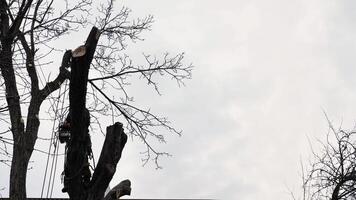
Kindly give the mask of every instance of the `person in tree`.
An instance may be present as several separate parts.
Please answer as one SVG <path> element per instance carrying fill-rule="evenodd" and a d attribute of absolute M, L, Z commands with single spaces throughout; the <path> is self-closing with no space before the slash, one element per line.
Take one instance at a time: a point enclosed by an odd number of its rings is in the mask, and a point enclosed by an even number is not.
<path fill-rule="evenodd" d="M 88 186 L 90 181 L 91 175 L 90 166 L 88 160 L 90 158 L 92 158 L 92 149 L 91 147 L 92 145 L 89 133 L 90 118 L 90 114 L 88 109 L 85 108 L 84 113 L 84 120 L 85 118 L 84 124 L 86 125 L 87 129 L 87 134 L 85 135 L 84 142 L 86 147 L 85 150 L 86 152 L 85 161 L 81 169 L 80 173 L 77 174 L 80 175 L 84 185 Z M 64 121 L 62 125 L 59 126 L 59 139 L 61 143 L 66 143 L 66 153 L 68 148 L 70 148 L 70 144 L 71 136 L 70 138 L 71 124 L 71 113 L 69 113 Z M 68 190 L 68 181 L 71 177 L 68 176 L 68 167 L 65 158 L 64 170 L 62 173 L 63 177 L 63 181 L 64 187 L 63 186 L 62 192 L 67 192 Z"/>

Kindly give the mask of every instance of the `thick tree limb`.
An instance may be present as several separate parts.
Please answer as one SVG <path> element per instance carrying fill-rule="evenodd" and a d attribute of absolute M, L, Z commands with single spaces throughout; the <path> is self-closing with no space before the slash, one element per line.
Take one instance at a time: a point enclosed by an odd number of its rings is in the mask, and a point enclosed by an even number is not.
<path fill-rule="evenodd" d="M 331 200 L 337 200 L 341 199 L 339 195 L 340 195 L 339 193 L 341 188 L 345 183 L 349 181 L 352 181 L 356 182 L 356 173 L 354 172 L 350 173 L 352 174 L 345 175 L 342 180 L 341 179 L 339 183 L 338 181 L 338 183 L 335 187 L 332 194 Z"/>
<path fill-rule="evenodd" d="M 38 78 L 35 66 L 34 57 L 34 51 L 32 51 L 26 40 L 25 36 L 23 34 L 19 34 L 18 37 L 25 51 L 26 57 L 26 68 L 30 78 L 31 82 L 31 92 L 32 96 L 36 96 L 36 93 L 39 91 Z"/>
<path fill-rule="evenodd" d="M 30 8 L 33 0 L 29 0 L 27 1 L 23 0 L 20 8 L 18 13 L 11 26 L 9 29 L 9 33 L 11 38 L 15 38 L 19 32 L 19 29 L 24 18 L 27 12 Z"/>
<path fill-rule="evenodd" d="M 126 195 L 130 195 L 131 193 L 131 182 L 129 180 L 125 180 L 121 182 L 112 189 L 109 192 L 105 197 L 104 200 L 114 200 L 118 199 L 122 196 Z"/>
<path fill-rule="evenodd" d="M 6 38 L 9 30 L 9 15 L 8 17 L 7 12 L 8 6 L 6 0 L 0 0 L 0 36 L 2 40 Z"/>
<path fill-rule="evenodd" d="M 88 200 L 99 200 L 103 199 L 105 191 L 109 184 L 112 178 L 115 173 L 117 164 L 120 160 L 123 149 L 127 141 L 127 135 L 124 133 L 123 128 L 121 123 L 117 122 L 114 125 L 107 127 L 107 132 L 105 140 L 100 156 L 97 166 L 94 172 L 93 177 L 90 184 L 90 188 L 88 196 Z M 111 189 L 110 194 L 114 193 L 119 195 L 129 195 L 131 190 L 130 187 L 130 181 L 127 180 L 122 182 L 112 190 Z"/>
<path fill-rule="evenodd" d="M 15 72 L 13 67 L 12 56 L 12 44 L 13 40 L 8 36 L 9 30 L 9 21 L 7 13 L 7 5 L 6 1 L 0 0 L 0 25 L 1 29 L 0 36 L 1 43 L 0 60 L 0 66 L 1 74 L 4 80 L 5 84 L 6 98 L 9 109 L 11 123 L 12 125 L 12 131 L 14 135 L 15 141 L 20 132 L 21 134 L 24 130 L 24 124 L 21 120 L 22 116 L 21 114 L 20 99 L 16 82 Z"/>
<path fill-rule="evenodd" d="M 71 50 L 67 50 L 64 54 L 62 59 L 62 63 L 60 68 L 60 72 L 56 78 L 52 81 L 47 83 L 44 88 L 40 91 L 41 98 L 44 99 L 50 94 L 54 91 L 58 89 L 65 80 L 70 78 L 70 72 L 65 68 L 69 68 L 69 67 L 71 63 L 72 52 Z"/>

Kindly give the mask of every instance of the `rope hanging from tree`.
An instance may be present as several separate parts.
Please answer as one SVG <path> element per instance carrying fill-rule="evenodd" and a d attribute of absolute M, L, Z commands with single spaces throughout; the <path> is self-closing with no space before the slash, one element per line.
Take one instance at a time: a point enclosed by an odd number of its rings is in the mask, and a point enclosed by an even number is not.
<path fill-rule="evenodd" d="M 51 105 L 56 104 L 56 106 L 54 110 L 55 114 L 52 128 L 50 144 L 47 154 L 48 154 L 46 164 L 42 186 L 41 194 L 41 198 L 43 197 L 44 193 L 44 189 L 46 184 L 46 180 L 48 171 L 48 167 L 51 153 L 52 145 L 53 143 L 54 149 L 54 153 L 51 165 L 50 175 L 48 181 L 48 185 L 46 195 L 47 199 L 53 192 L 53 188 L 55 177 L 56 167 L 57 169 L 58 152 L 59 148 L 58 147 L 58 139 L 55 134 L 56 133 L 55 128 L 56 130 L 56 123 L 58 116 L 58 108 L 60 103 L 61 95 L 61 89 L 60 87 L 58 92 L 57 103 L 56 101 Z M 63 96 L 61 104 L 61 111 L 60 118 L 62 118 L 64 113 L 64 103 L 67 84 L 65 84 L 65 87 Z M 52 177 L 52 173 L 53 175 L 53 180 Z"/>

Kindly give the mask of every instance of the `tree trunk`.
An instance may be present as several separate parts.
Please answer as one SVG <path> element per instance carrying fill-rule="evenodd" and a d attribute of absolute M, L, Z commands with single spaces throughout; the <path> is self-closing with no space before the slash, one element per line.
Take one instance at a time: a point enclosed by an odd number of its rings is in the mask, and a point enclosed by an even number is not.
<path fill-rule="evenodd" d="M 13 150 L 13 155 L 11 168 L 10 177 L 10 199 L 13 200 L 25 200 L 26 198 L 26 180 L 28 165 L 30 157 L 30 153 L 26 151 L 25 146 L 26 141 L 23 140 L 25 139 L 20 139 L 16 145 L 14 145 Z"/>
<path fill-rule="evenodd" d="M 93 27 L 88 37 L 84 46 L 79 47 L 73 51 L 72 57 L 71 72 L 69 98 L 70 98 L 71 136 L 68 147 L 67 160 L 67 166 L 65 170 L 67 185 L 66 185 L 70 199 L 74 199 L 78 200 L 82 199 L 86 199 L 86 191 L 87 187 L 83 181 L 83 174 L 84 170 L 88 170 L 88 162 L 87 147 L 89 138 L 88 131 L 87 132 L 89 123 L 87 118 L 90 117 L 84 114 L 86 110 L 85 104 L 89 69 L 90 67 L 100 34 L 99 30 L 95 27 Z"/>
<path fill-rule="evenodd" d="M 71 199 L 80 200 L 99 200 L 104 199 L 104 194 L 116 170 L 117 164 L 121 157 L 122 152 L 127 140 L 127 135 L 125 134 L 121 123 L 115 123 L 114 125 L 107 127 L 107 133 L 100 157 L 92 178 L 90 182 L 86 182 L 86 178 L 83 174 L 83 170 L 88 170 L 88 151 L 87 153 L 89 135 L 87 130 L 89 125 L 88 114 L 85 106 L 88 76 L 89 70 L 100 34 L 99 30 L 93 26 L 84 46 L 81 46 L 72 52 L 71 74 L 69 98 L 70 99 L 71 133 L 71 138 L 68 145 L 67 160 L 65 171 L 67 183 L 65 186 Z M 131 190 L 130 185 L 130 181 L 126 180 L 126 181 L 110 193 L 113 194 L 115 190 L 116 197 L 129 194 Z"/>
<path fill-rule="evenodd" d="M 13 136 L 14 143 L 13 152 L 13 157 L 11 166 L 10 177 L 10 199 L 17 200 L 21 200 L 26 198 L 26 181 L 27 167 L 30 155 L 27 154 L 24 133 L 24 124 L 21 113 L 20 103 L 20 99 L 17 88 L 15 74 L 12 61 L 12 50 L 11 48 L 12 40 L 2 35 L 1 39 L 1 43 L 2 49 L 0 52 L 0 64 L 1 74 L 3 78 L 5 83 L 6 99 L 9 110 L 11 125 L 11 129 Z"/>

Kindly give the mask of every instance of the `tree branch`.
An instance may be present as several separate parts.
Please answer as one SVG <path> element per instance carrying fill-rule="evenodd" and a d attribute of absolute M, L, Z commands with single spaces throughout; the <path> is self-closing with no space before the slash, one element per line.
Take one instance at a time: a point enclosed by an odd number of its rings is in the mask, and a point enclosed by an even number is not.
<path fill-rule="evenodd" d="M 127 141 L 127 136 L 123 130 L 123 125 L 117 121 L 114 125 L 107 127 L 107 132 L 103 147 L 101 152 L 97 166 L 95 169 L 90 185 L 90 188 L 88 196 L 88 200 L 99 200 L 103 198 L 105 191 L 109 184 L 112 178 L 115 173 L 117 164 L 121 157 L 122 152 Z M 120 192 L 121 196 L 127 194 L 127 187 L 123 188 L 120 186 L 116 188 L 121 188 Z M 125 181 L 125 184 L 120 184 L 127 186 L 127 181 Z M 112 190 L 117 192 L 120 190 Z"/>
<path fill-rule="evenodd" d="M 0 36 L 2 40 L 6 38 L 9 30 L 9 16 L 7 15 L 8 7 L 6 0 L 0 0 Z"/>
<path fill-rule="evenodd" d="M 131 184 L 130 180 L 125 180 L 123 181 L 122 181 L 112 189 L 108 192 L 108 193 L 104 198 L 104 200 L 116 200 L 120 198 L 122 196 L 126 195 L 130 195 L 131 193 Z"/>
<path fill-rule="evenodd" d="M 39 90 L 38 79 L 38 78 L 35 66 L 34 57 L 34 51 L 32 51 L 25 38 L 23 34 L 19 33 L 18 37 L 25 51 L 26 57 L 26 68 L 30 78 L 31 82 L 31 93 L 33 96 L 37 94 Z"/>
<path fill-rule="evenodd" d="M 69 68 L 71 62 L 72 52 L 71 50 L 67 50 L 64 54 L 62 59 L 62 63 L 60 69 L 59 67 L 60 72 L 56 78 L 52 81 L 47 83 L 44 88 L 40 91 L 41 97 L 43 99 L 44 99 L 49 96 L 52 92 L 58 89 L 65 80 L 70 78 L 70 72 L 66 69 Z"/>
<path fill-rule="evenodd" d="M 27 11 L 28 11 L 31 6 L 33 0 L 28 0 L 26 4 L 26 0 L 23 0 L 20 8 L 18 14 L 14 20 L 9 30 L 9 31 L 11 38 L 15 38 L 19 32 L 19 29 L 23 20 L 25 16 Z"/>

